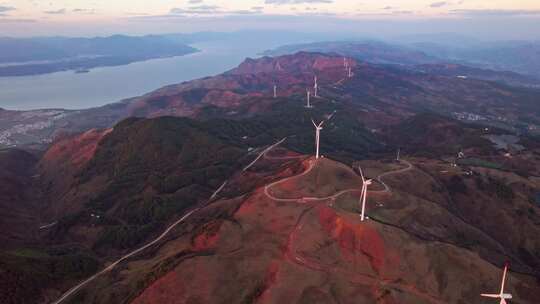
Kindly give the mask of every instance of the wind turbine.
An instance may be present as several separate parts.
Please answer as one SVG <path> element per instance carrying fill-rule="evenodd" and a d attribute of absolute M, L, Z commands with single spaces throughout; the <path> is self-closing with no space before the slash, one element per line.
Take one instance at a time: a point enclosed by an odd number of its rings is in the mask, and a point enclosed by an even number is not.
<path fill-rule="evenodd" d="M 361 221 L 364 221 L 365 217 L 365 207 L 367 196 L 367 186 L 371 185 L 372 184 L 372 180 L 370 179 L 366 180 L 364 177 L 363 172 L 360 166 L 358 167 L 361 175 L 362 181 L 363 182 L 362 187 L 360 199 L 361 207 Z"/>
<path fill-rule="evenodd" d="M 311 93 L 308 88 L 307 90 L 306 88 L 307 100 L 306 108 L 312 108 L 312 104 L 311 106 L 310 101 Z"/>
<path fill-rule="evenodd" d="M 273 90 L 273 98 L 277 98 L 277 87 L 278 86 L 274 85 Z"/>
<path fill-rule="evenodd" d="M 318 97 L 318 89 L 317 76 L 314 76 L 314 97 Z"/>
<path fill-rule="evenodd" d="M 284 70 L 283 69 L 280 64 L 279 59 L 276 64 L 276 70 L 280 71 Z"/>
<path fill-rule="evenodd" d="M 512 295 L 508 293 L 504 293 L 504 288 L 506 277 L 507 272 L 509 264 L 510 263 L 505 263 L 504 268 L 502 280 L 500 293 L 498 294 L 481 294 L 481 296 L 491 298 L 499 298 L 500 300 L 500 304 L 507 304 L 506 299 L 512 299 Z"/>
<path fill-rule="evenodd" d="M 400 148 L 398 148 L 397 153 L 396 160 L 399 161 L 400 161 Z"/>
<path fill-rule="evenodd" d="M 336 110 L 335 110 L 329 115 L 328 116 L 326 119 L 327 121 L 331 120 L 336 113 Z"/>
<path fill-rule="evenodd" d="M 351 78 L 352 78 L 353 74 L 352 73 L 352 69 L 349 65 L 348 70 L 348 77 Z"/>
<path fill-rule="evenodd" d="M 322 121 L 317 125 L 313 119 L 312 118 L 312 122 L 316 130 L 316 159 L 320 158 L 319 157 L 319 149 L 320 135 L 320 131 L 323 129 L 322 126 L 324 124 L 325 120 Z"/>

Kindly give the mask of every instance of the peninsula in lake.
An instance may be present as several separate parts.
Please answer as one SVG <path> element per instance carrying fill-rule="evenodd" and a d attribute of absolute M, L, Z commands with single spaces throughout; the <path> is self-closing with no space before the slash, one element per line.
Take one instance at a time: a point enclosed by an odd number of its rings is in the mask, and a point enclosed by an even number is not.
<path fill-rule="evenodd" d="M 153 59 L 181 56 L 199 51 L 176 38 L 163 35 L 133 36 L 116 35 L 107 37 L 85 38 L 49 37 L 39 38 L 0 38 L 0 77 L 36 75 L 72 70 L 80 72 L 89 70 L 97 67 L 116 66 Z"/>

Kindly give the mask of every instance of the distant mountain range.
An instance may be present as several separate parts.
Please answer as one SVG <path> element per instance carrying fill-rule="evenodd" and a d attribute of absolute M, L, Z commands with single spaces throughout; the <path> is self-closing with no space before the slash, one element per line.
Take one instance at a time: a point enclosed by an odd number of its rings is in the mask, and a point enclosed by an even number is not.
<path fill-rule="evenodd" d="M 535 79 L 537 84 L 540 77 L 540 42 L 509 41 L 505 42 L 481 42 L 474 40 L 460 39 L 456 38 L 451 42 L 444 43 L 441 41 L 431 42 L 434 37 L 411 37 L 409 42 L 404 38 L 399 39 L 394 43 L 390 43 L 372 40 L 325 42 L 288 45 L 264 52 L 268 55 L 279 55 L 295 53 L 299 51 L 332 52 L 343 55 L 374 63 L 405 65 L 412 65 L 442 63 L 450 63 L 485 69 L 490 69 L 500 71 L 509 71 L 525 75 Z"/>
<path fill-rule="evenodd" d="M 122 65 L 134 62 L 157 58 L 187 55 L 198 50 L 178 41 L 162 36 L 146 36 L 138 37 L 119 35 L 109 37 L 83 38 L 48 37 L 44 38 L 0 38 L 0 76 L 17 76 L 43 74 L 68 70 L 85 71 L 94 67 Z"/>
<path fill-rule="evenodd" d="M 486 43 L 473 47 L 446 47 L 430 43 L 422 43 L 411 45 L 415 48 L 433 56 L 437 56 L 445 59 L 459 62 L 470 65 L 497 70 L 511 71 L 540 78 L 540 42 L 506 41 L 508 42 Z"/>
<path fill-rule="evenodd" d="M 0 38 L 0 47 L 3 51 L 0 55 L 0 77 L 51 73 L 56 71 L 73 70 L 84 72 L 93 67 L 119 65 L 156 58 L 178 56 L 198 51 L 188 45 L 200 42 L 226 40 L 232 43 L 242 43 L 263 37 L 267 40 L 286 45 L 265 53 L 267 55 L 279 55 L 295 53 L 299 51 L 324 52 L 335 52 L 373 63 L 406 65 L 417 64 L 450 63 L 502 71 L 511 71 L 540 79 L 540 64 L 538 60 L 540 52 L 540 43 L 533 41 L 517 41 L 485 42 L 471 38 L 453 34 L 425 35 L 416 35 L 377 40 L 347 35 L 331 35 L 323 33 L 295 33 L 276 31 L 259 31 L 178 33 L 142 36 L 132 36 L 118 35 L 107 37 L 85 38 L 51 37 L 29 38 Z M 330 39 L 337 39 L 332 42 L 320 42 Z M 297 40 L 299 44 L 290 44 Z"/>
<path fill-rule="evenodd" d="M 426 54 L 422 52 L 378 41 L 365 41 L 359 42 L 338 41 L 334 42 L 320 42 L 304 44 L 287 45 L 278 48 L 274 50 L 270 50 L 263 53 L 264 55 L 273 56 L 278 56 L 287 54 L 291 54 L 302 51 L 309 52 L 317 52 L 335 54 L 355 58 L 359 60 L 377 64 L 388 64 L 411 65 L 417 64 L 440 63 L 441 59 Z"/>

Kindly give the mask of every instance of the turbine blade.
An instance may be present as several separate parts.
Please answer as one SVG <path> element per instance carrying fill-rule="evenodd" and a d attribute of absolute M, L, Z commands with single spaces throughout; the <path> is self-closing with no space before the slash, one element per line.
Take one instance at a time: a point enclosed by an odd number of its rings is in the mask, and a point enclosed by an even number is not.
<path fill-rule="evenodd" d="M 481 294 L 482 297 L 496 298 L 500 298 L 500 295 L 498 294 Z"/>
<path fill-rule="evenodd" d="M 364 185 L 365 181 L 365 180 L 362 169 L 361 168 L 359 164 L 358 168 Z"/>
<path fill-rule="evenodd" d="M 504 268 L 502 280 L 500 293 L 502 294 L 504 292 L 504 288 L 505 284 L 506 276 L 508 268 L 508 266 L 506 263 Z"/>

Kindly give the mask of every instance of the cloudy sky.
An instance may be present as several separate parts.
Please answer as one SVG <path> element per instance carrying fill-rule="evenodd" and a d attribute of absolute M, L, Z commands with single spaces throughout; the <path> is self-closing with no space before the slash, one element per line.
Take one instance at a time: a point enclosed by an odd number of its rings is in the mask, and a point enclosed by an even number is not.
<path fill-rule="evenodd" d="M 387 33 L 394 31 L 401 34 L 417 32 L 455 31 L 481 35 L 503 36 L 510 38 L 531 38 L 540 39 L 540 0 L 451 0 L 447 1 L 427 0 L 156 0 L 0 0 L 0 36 L 64 35 L 102 35 L 121 32 L 128 33 L 190 32 L 203 30 L 224 31 L 247 29 L 294 29 L 300 31 L 347 31 L 373 34 L 378 32 Z"/>

